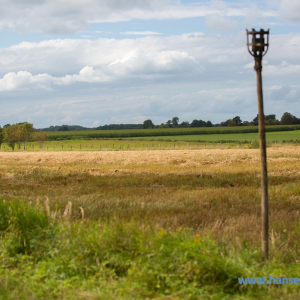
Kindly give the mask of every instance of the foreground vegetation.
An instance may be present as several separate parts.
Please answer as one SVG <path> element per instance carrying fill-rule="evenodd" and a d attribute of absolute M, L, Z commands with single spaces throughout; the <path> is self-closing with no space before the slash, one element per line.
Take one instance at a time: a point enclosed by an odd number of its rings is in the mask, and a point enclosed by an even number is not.
<path fill-rule="evenodd" d="M 271 274 L 275 277 L 298 277 L 299 268 L 285 262 L 281 257 L 267 263 L 262 262 L 257 249 L 248 247 L 246 239 L 240 249 L 224 240 L 217 242 L 206 236 L 194 233 L 188 229 L 173 231 L 164 229 L 156 230 L 149 224 L 141 228 L 134 222 L 96 222 L 86 221 L 70 223 L 49 217 L 43 208 L 17 202 L 6 202 L 0 198 L 1 238 L 0 299 L 167 299 L 259 299 L 262 295 L 264 299 L 283 299 L 297 297 L 298 286 L 264 286 L 238 285 L 237 278 L 245 277 L 267 277 Z"/>
<path fill-rule="evenodd" d="M 259 151 L 254 149 L 217 149 L 164 151 L 72 152 L 0 152 L 0 159 L 0 252 L 0 299 L 213 299 L 298 299 L 298 287 L 293 285 L 273 286 L 260 285 L 238 286 L 237 277 L 299 277 L 300 222 L 299 151 L 297 146 L 268 148 L 270 213 L 270 262 L 262 262 L 260 252 L 260 176 Z"/>

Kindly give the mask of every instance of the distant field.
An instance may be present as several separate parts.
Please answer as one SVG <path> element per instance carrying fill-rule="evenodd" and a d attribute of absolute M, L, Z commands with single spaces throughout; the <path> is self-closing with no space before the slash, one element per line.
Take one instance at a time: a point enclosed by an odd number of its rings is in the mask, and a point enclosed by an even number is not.
<path fill-rule="evenodd" d="M 170 136 L 193 135 L 220 134 L 227 134 L 250 133 L 258 133 L 258 126 L 244 126 L 242 127 L 212 127 L 190 128 L 170 128 L 148 129 L 141 129 L 119 130 L 102 130 L 80 131 L 65 131 L 45 132 L 48 134 L 49 140 L 56 140 L 79 139 L 84 139 L 97 138 L 101 139 L 112 138 L 144 137 L 163 136 Z M 280 125 L 278 126 L 267 126 L 265 131 L 287 131 L 300 130 L 300 126 L 292 125 Z"/>
<path fill-rule="evenodd" d="M 185 149 L 194 150 L 206 148 L 208 147 L 212 149 L 227 148 L 254 148 L 259 146 L 251 145 L 250 143 L 259 140 L 258 133 L 245 133 L 241 134 L 237 133 L 235 134 L 211 134 L 201 135 L 157 136 L 143 137 L 133 138 L 135 137 L 112 139 L 78 139 L 56 140 L 51 140 L 46 142 L 41 146 L 36 142 L 27 143 L 25 147 L 27 151 L 68 151 L 72 150 L 95 151 L 113 151 L 136 150 L 156 150 Z M 293 142 L 295 146 L 300 144 L 295 144 L 296 140 L 300 141 L 300 130 L 293 130 L 295 131 L 273 132 L 267 132 L 267 141 L 272 143 L 272 146 L 280 146 L 283 141 Z M 12 151 L 5 142 L 0 149 L 2 151 Z M 16 149 L 14 151 L 24 151 L 24 145 L 22 145 L 20 150 Z M 277 141 L 277 145 L 273 144 Z"/>
<path fill-rule="evenodd" d="M 259 140 L 259 133 L 232 133 L 230 134 L 215 134 L 197 135 L 175 136 L 165 136 L 147 137 L 131 138 L 134 140 L 149 140 L 166 141 L 170 140 L 171 141 L 204 141 L 208 142 L 231 141 L 240 141 L 238 142 L 246 141 L 250 142 Z M 267 132 L 266 135 L 267 141 L 273 142 L 274 141 L 281 142 L 286 140 L 290 141 L 300 140 L 300 130 L 294 130 L 296 131 L 273 132 Z"/>

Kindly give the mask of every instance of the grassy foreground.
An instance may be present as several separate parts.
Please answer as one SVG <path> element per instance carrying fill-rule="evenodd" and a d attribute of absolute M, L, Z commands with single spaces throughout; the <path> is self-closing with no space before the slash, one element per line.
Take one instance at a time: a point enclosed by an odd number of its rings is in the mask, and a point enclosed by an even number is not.
<path fill-rule="evenodd" d="M 262 299 L 290 299 L 298 293 L 298 286 L 266 286 L 238 285 L 237 278 L 245 277 L 269 277 L 270 273 L 274 277 L 299 277 L 299 267 L 285 263 L 283 259 L 274 259 L 270 262 L 263 263 L 257 250 L 249 248 L 246 241 L 241 249 L 237 249 L 232 245 L 223 240 L 217 242 L 206 236 L 195 234 L 190 230 L 178 229 L 176 232 L 162 229 L 158 231 L 148 226 L 140 227 L 135 222 L 123 223 L 116 220 L 112 223 L 90 222 L 77 222 L 71 223 L 51 218 L 43 209 L 18 202 L 6 202 L 0 198 L 1 236 L 0 299 L 167 299 Z"/>
<path fill-rule="evenodd" d="M 268 147 L 270 219 L 270 262 L 262 262 L 260 252 L 260 178 L 259 151 L 255 149 L 216 149 L 163 151 L 37 152 L 0 152 L 0 253 L 0 299 L 299 299 L 299 289 L 297 285 L 238 285 L 237 277 L 299 277 L 300 216 L 300 154 L 297 146 Z"/>

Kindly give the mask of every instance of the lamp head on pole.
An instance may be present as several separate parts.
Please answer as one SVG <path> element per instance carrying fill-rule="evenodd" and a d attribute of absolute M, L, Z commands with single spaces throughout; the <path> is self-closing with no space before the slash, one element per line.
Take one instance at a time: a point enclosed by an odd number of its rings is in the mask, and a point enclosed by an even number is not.
<path fill-rule="evenodd" d="M 255 31 L 255 29 L 251 29 L 253 30 L 251 31 L 246 30 L 247 38 L 247 45 L 249 53 L 254 57 L 262 57 L 267 53 L 269 44 L 269 30 L 265 32 L 262 28 L 260 31 Z M 249 35 L 253 36 L 252 37 L 252 41 L 253 42 L 249 43 Z"/>

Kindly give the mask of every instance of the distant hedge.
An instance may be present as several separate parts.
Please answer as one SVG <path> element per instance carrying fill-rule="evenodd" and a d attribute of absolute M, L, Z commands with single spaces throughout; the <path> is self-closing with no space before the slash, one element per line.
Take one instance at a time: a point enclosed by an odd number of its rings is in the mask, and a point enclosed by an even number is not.
<path fill-rule="evenodd" d="M 134 129 L 131 133 L 127 131 L 123 133 L 121 132 L 90 133 L 86 132 L 81 132 L 77 134 L 70 134 L 69 132 L 65 134 L 56 135 L 48 134 L 48 140 L 60 140 L 83 139 L 96 139 L 119 138 L 141 137 L 156 136 L 168 136 L 191 135 L 221 134 L 247 133 L 258 133 L 258 127 L 254 127 L 252 128 L 237 128 L 223 129 L 221 130 L 217 129 L 203 130 L 198 130 L 182 131 L 177 129 L 164 131 L 147 131 L 143 132 L 141 131 L 135 132 Z M 292 126 L 286 127 L 287 126 L 278 127 L 280 126 L 272 127 L 266 127 L 266 132 L 272 132 L 287 131 L 300 130 L 300 125 L 296 126 Z"/>

